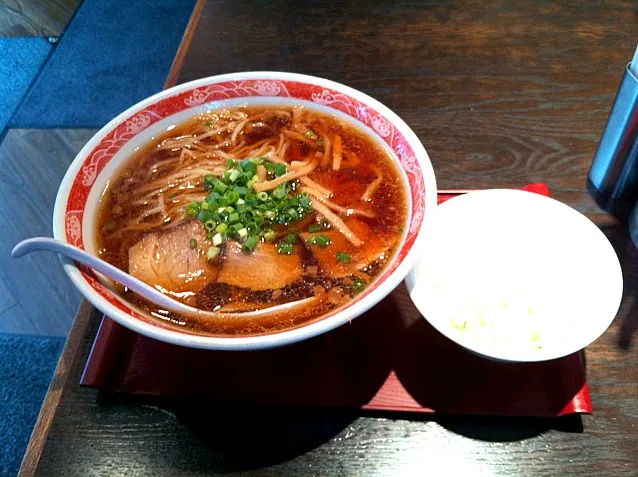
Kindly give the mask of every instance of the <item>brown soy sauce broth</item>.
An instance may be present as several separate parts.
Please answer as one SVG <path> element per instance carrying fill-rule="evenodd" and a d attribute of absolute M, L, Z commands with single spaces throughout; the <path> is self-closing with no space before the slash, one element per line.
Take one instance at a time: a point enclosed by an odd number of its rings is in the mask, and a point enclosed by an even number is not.
<path fill-rule="evenodd" d="M 344 208 L 365 210 L 371 217 L 339 215 L 354 231 L 366 237 L 360 247 L 354 247 L 345 241 L 333 225 L 325 230 L 334 240 L 324 250 L 303 243 L 309 224 L 315 224 L 320 218 L 316 212 L 285 227 L 277 227 L 278 237 L 290 232 L 299 234 L 295 246 L 303 271 L 298 279 L 279 288 L 256 290 L 214 280 L 202 288 L 183 293 L 176 299 L 208 311 L 222 311 L 234 306 L 232 320 L 196 320 L 166 312 L 128 292 L 122 292 L 128 300 L 157 318 L 193 333 L 220 336 L 252 336 L 290 329 L 321 319 L 328 312 L 347 305 L 360 290 L 354 290 L 353 281 L 364 276 L 365 286 L 369 286 L 394 256 L 408 218 L 406 185 L 387 150 L 363 130 L 339 118 L 305 107 L 296 113 L 293 107 L 242 107 L 203 114 L 176 126 L 139 150 L 117 173 L 107 187 L 99 207 L 96 233 L 97 249 L 101 258 L 129 272 L 129 251 L 142 240 L 152 234 L 167 234 L 181 226 L 187 204 L 195 198 L 203 199 L 207 192 L 203 186 L 203 171 L 217 166 L 220 158 L 226 154 L 238 160 L 248 158 L 259 147 L 285 152 L 280 156 L 287 164 L 315 157 L 322 162 L 330 145 L 334 153 L 335 137 L 341 138 L 343 153 L 340 169 L 334 171 L 332 159 L 324 168 L 321 164 L 306 177 L 332 192 L 328 200 Z M 257 318 L 244 318 L 241 313 L 315 296 L 322 296 L 313 306 L 295 313 L 293 317 L 273 313 Z M 272 131 L 244 127 L 232 143 L 232 132 L 245 116 L 256 124 L 253 118 L 269 120 L 274 111 L 290 114 L 291 125 L 282 119 L 275 125 L 276 134 L 268 136 Z M 368 262 L 351 274 L 343 275 L 348 267 L 333 259 L 338 250 Z M 368 187 L 381 175 L 383 179 L 369 199 L 361 199 Z M 283 130 L 307 131 L 302 135 L 315 143 L 284 135 Z M 225 245 L 217 266 L 221 269 L 228 259 Z M 266 137 L 249 137 L 255 130 Z M 252 266 L 259 273 L 260 262 Z M 234 114 L 238 120 L 228 119 Z"/>

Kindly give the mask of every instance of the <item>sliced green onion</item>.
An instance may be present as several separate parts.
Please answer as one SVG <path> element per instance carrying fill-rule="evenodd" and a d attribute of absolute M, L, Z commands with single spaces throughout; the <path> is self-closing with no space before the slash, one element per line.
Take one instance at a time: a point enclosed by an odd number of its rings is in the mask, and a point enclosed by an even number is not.
<path fill-rule="evenodd" d="M 204 223 L 205 228 L 210 231 L 212 231 L 216 226 L 217 225 L 214 220 L 210 219 L 205 222 Z"/>
<path fill-rule="evenodd" d="M 225 193 L 225 197 L 226 197 L 230 204 L 234 204 L 240 199 L 240 195 L 235 191 L 229 191 Z"/>
<path fill-rule="evenodd" d="M 261 227 L 260 227 L 254 222 L 250 222 L 246 224 L 246 228 L 250 234 L 257 234 L 261 231 Z"/>
<path fill-rule="evenodd" d="M 287 235 L 286 236 L 283 240 L 283 243 L 294 244 L 296 240 L 297 236 L 295 235 L 297 234 L 291 233 Z"/>
<path fill-rule="evenodd" d="M 206 127 L 210 127 L 212 126 L 212 122 L 210 121 L 206 121 L 205 123 Z"/>
<path fill-rule="evenodd" d="M 240 175 L 241 174 L 237 169 L 233 169 L 228 178 L 231 182 L 235 182 Z"/>
<path fill-rule="evenodd" d="M 196 216 L 199 214 L 201 208 L 201 204 L 197 201 L 193 201 L 188 204 L 187 208 L 187 212 L 189 215 Z"/>
<path fill-rule="evenodd" d="M 209 260 L 213 260 L 214 259 L 220 254 L 220 250 L 218 247 L 212 246 L 211 248 L 210 246 L 207 252 L 207 257 Z"/>
<path fill-rule="evenodd" d="M 278 253 L 281 254 L 289 255 L 293 253 L 293 244 L 289 243 L 281 242 L 282 243 L 278 244 L 277 249 Z"/>
<path fill-rule="evenodd" d="M 245 159 L 240 162 L 241 167 L 246 171 L 249 171 L 253 166 L 256 170 L 256 165 L 249 159 Z"/>
<path fill-rule="evenodd" d="M 192 238 L 189 242 L 189 247 L 192 249 L 198 248 L 197 247 L 198 244 L 196 239 Z"/>
<path fill-rule="evenodd" d="M 206 197 L 205 202 L 209 203 L 212 207 L 214 205 L 217 200 L 220 196 L 218 193 L 214 192 L 210 192 L 208 196 Z"/>
<path fill-rule="evenodd" d="M 304 194 L 299 194 L 295 197 L 298 198 L 299 206 L 305 209 L 309 209 L 311 205 L 311 201 L 309 197 Z"/>
<path fill-rule="evenodd" d="M 243 248 L 247 250 L 252 251 L 256 248 L 258 241 L 259 243 L 259 239 L 256 235 L 252 235 L 247 238 L 242 247 Z"/>
<path fill-rule="evenodd" d="M 209 175 L 204 176 L 204 187 L 209 190 L 214 188 L 215 181 L 217 181 L 217 180 L 216 176 L 212 174 L 207 174 Z"/>
<path fill-rule="evenodd" d="M 311 224 L 308 228 L 308 232 L 313 233 L 321 232 L 323 229 L 320 225 L 316 224 Z"/>
<path fill-rule="evenodd" d="M 286 211 L 286 215 L 292 219 L 290 220 L 298 220 L 300 217 L 300 215 L 298 211 L 294 208 L 291 208 Z"/>
<path fill-rule="evenodd" d="M 350 277 L 352 281 L 352 289 L 355 294 L 357 294 L 364 290 L 366 283 L 364 280 L 356 276 L 351 276 L 353 277 Z"/>
<path fill-rule="evenodd" d="M 287 172 L 286 164 L 275 163 L 263 158 L 248 158 L 241 161 L 231 160 L 226 161 L 228 170 L 220 178 L 208 173 L 204 178 L 204 186 L 209 192 L 202 203 L 195 201 L 189 204 L 186 209 L 187 214 L 197 218 L 206 226 L 208 239 L 215 239 L 214 246 L 220 246 L 229 236 L 234 240 L 245 242 L 253 236 L 258 240 L 262 237 L 268 241 L 274 241 L 278 235 L 269 228 L 276 224 L 284 226 L 301 219 L 311 213 L 311 199 L 304 194 L 289 195 L 296 190 L 297 182 L 289 181 L 280 185 L 271 192 L 264 191 L 257 193 L 253 187 L 257 180 L 257 166 L 262 164 L 270 175 L 281 176 Z M 296 234 L 290 234 L 280 243 L 281 253 L 291 253 L 296 239 Z M 313 237 L 313 243 L 323 246 L 330 240 Z M 309 228 L 313 234 L 322 230 L 316 225 Z M 254 240 L 250 239 L 249 247 Z"/>
<path fill-rule="evenodd" d="M 214 191 L 220 194 L 223 194 L 228 188 L 229 187 L 220 180 L 218 178 L 214 183 Z"/>
<path fill-rule="evenodd" d="M 339 262 L 343 264 L 346 264 L 350 262 L 352 258 L 351 254 L 350 254 L 343 252 L 339 251 L 336 253 L 336 257 Z"/>
<path fill-rule="evenodd" d="M 287 171 L 287 169 L 286 165 L 281 163 L 276 163 L 278 164 L 275 164 L 274 172 L 277 177 L 284 175 Z"/>
<path fill-rule="evenodd" d="M 282 199 L 287 196 L 287 192 L 286 189 L 285 184 L 281 184 L 274 190 L 273 195 L 278 199 Z"/>
<path fill-rule="evenodd" d="M 322 235 L 312 236 L 308 238 L 307 243 L 310 245 L 317 245 L 321 247 L 322 248 L 326 248 L 331 242 L 330 238 L 328 236 L 321 234 Z"/>

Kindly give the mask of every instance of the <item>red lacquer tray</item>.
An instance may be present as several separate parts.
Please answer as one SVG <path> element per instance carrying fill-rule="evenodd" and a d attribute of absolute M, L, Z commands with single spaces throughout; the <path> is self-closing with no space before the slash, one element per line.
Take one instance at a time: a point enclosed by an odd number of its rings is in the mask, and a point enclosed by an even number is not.
<path fill-rule="evenodd" d="M 550 417 L 573 413 L 592 413 L 582 352 L 549 362 L 535 363 L 498 363 L 473 355 L 440 335 L 419 314 L 412 304 L 403 286 L 376 307 L 351 323 L 316 338 L 274 350 L 239 352 L 196 350 L 164 343 L 139 335 L 104 316 L 80 384 L 118 392 L 250 404 L 280 404 L 426 413 L 433 412 Z M 531 185 L 525 189 L 547 195 L 545 185 Z M 439 196 L 440 202 L 452 196 Z"/>

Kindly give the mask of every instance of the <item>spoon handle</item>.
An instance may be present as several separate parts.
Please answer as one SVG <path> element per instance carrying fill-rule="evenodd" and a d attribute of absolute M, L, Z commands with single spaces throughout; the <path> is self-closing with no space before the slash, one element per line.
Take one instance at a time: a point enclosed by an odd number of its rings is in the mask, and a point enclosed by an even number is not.
<path fill-rule="evenodd" d="M 48 237 L 36 237 L 21 241 L 12 249 L 12 257 L 18 258 L 34 251 L 48 251 L 58 253 L 90 267 L 95 270 L 125 286 L 136 293 L 157 305 L 179 312 L 192 312 L 191 308 L 165 295 L 149 285 L 114 266 L 109 263 L 74 246 Z"/>
<path fill-rule="evenodd" d="M 282 316 L 293 316 L 310 302 L 315 301 L 320 298 L 315 296 L 296 301 L 273 306 L 266 309 L 235 314 L 226 312 L 205 311 L 186 305 L 162 293 L 153 287 L 97 257 L 79 248 L 64 242 L 46 237 L 36 237 L 21 241 L 12 249 L 12 257 L 18 258 L 34 251 L 49 251 L 58 253 L 90 267 L 95 270 L 127 287 L 132 291 L 158 306 L 164 309 L 170 310 L 191 317 L 214 319 L 226 319 L 236 317 L 256 317 L 270 313 L 287 314 Z"/>

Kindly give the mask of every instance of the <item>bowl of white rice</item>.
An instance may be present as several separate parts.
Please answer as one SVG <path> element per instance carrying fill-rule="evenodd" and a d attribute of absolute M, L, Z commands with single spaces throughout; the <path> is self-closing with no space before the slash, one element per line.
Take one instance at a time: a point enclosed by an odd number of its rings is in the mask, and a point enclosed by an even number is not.
<path fill-rule="evenodd" d="M 412 300 L 425 319 L 442 334 L 466 349 L 486 357 L 504 361 L 527 362 L 552 360 L 579 351 L 597 339 L 611 325 L 620 305 L 623 288 L 622 272 L 614 249 L 599 228 L 586 217 L 563 203 L 541 195 L 518 190 L 495 189 L 468 193 L 447 201 L 437 207 L 433 216 L 424 253 L 406 280 Z"/>

